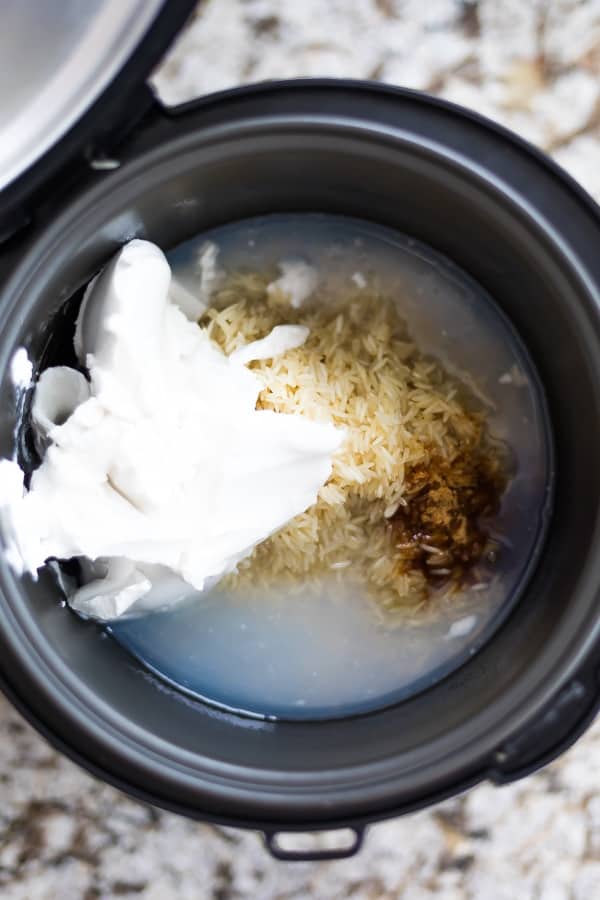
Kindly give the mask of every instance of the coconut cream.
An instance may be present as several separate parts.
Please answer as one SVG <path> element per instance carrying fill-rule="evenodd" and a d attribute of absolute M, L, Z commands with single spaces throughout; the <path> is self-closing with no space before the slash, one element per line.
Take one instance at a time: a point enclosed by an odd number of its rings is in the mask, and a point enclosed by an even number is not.
<path fill-rule="evenodd" d="M 62 368 L 45 372 L 39 380 L 32 416 L 47 447 L 42 463 L 33 474 L 27 491 L 17 462 L 4 460 L 0 466 L 4 532 L 12 565 L 34 576 L 47 559 L 80 557 L 99 562 L 99 577 L 81 589 L 70 602 L 84 614 L 105 619 L 143 608 L 147 597 L 151 606 L 162 605 L 156 582 L 168 580 L 167 605 L 184 595 L 188 586 L 201 591 L 229 572 L 259 543 L 315 502 L 319 490 L 331 473 L 332 455 L 343 441 L 343 432 L 330 424 L 317 424 L 300 416 L 255 409 L 262 384 L 247 366 L 252 360 L 280 354 L 303 343 L 309 330 L 300 326 L 283 326 L 228 357 L 178 308 L 170 294 L 171 270 L 161 250 L 147 241 L 134 240 L 124 247 L 88 288 L 76 330 L 76 350 L 89 374 L 89 386 L 81 374 Z"/>

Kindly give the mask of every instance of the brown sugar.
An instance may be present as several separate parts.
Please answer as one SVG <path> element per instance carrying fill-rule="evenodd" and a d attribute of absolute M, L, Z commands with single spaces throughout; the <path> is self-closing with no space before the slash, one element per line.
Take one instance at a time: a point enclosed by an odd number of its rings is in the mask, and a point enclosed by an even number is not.
<path fill-rule="evenodd" d="M 465 444 L 449 459 L 437 450 L 432 451 L 426 464 L 420 464 L 407 473 L 406 505 L 400 506 L 392 521 L 396 539 L 396 546 L 407 570 L 416 569 L 421 571 L 431 585 L 447 580 L 462 581 L 476 562 L 491 549 L 489 535 L 485 527 L 485 519 L 497 514 L 502 494 L 508 481 L 507 469 L 497 448 L 485 447 L 479 434 L 477 439 Z"/>

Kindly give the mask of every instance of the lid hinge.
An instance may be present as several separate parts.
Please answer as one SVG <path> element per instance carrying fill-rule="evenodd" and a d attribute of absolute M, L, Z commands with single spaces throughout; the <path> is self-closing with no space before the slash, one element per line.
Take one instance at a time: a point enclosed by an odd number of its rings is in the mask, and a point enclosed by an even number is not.
<path fill-rule="evenodd" d="M 146 82 L 136 87 L 129 99 L 124 117 L 121 109 L 117 118 L 114 122 L 107 122 L 104 127 L 84 149 L 84 155 L 87 165 L 96 171 L 108 171 L 119 167 L 118 148 L 127 137 L 131 136 L 153 110 L 161 107 L 152 88 Z"/>
<path fill-rule="evenodd" d="M 41 203 L 46 203 L 55 194 L 64 194 L 66 187 L 89 175 L 90 169 L 101 172 L 118 168 L 120 164 L 118 151 L 124 140 L 137 130 L 153 110 L 162 109 L 150 85 L 143 83 L 134 89 L 128 101 L 125 117 L 121 106 L 112 117 L 107 117 L 100 132 L 95 131 L 93 140 L 78 149 L 65 147 L 63 158 L 58 166 L 52 166 L 52 175 L 45 180 L 43 171 L 38 168 L 34 171 L 25 173 L 6 193 L 0 214 L 0 247 L 22 232 L 35 219 L 35 211 Z"/>

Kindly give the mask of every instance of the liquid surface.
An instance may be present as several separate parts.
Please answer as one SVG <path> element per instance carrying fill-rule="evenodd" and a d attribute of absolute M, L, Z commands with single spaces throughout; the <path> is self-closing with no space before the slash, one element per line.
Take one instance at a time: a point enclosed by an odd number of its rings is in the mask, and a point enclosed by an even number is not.
<path fill-rule="evenodd" d="M 490 578 L 483 583 L 467 585 L 453 597 L 439 602 L 424 625 L 379 618 L 362 590 L 341 572 L 310 587 L 273 584 L 267 591 L 226 592 L 218 587 L 206 594 L 194 595 L 179 609 L 115 623 L 110 629 L 117 640 L 160 676 L 185 691 L 222 706 L 260 716 L 288 718 L 317 718 L 349 715 L 382 707 L 423 689 L 468 659 L 489 636 L 517 599 L 542 538 L 549 505 L 551 470 L 543 403 L 535 374 L 517 337 L 487 294 L 449 262 L 415 241 L 369 223 L 333 216 L 301 214 L 272 216 L 236 223 L 204 234 L 169 253 L 169 260 L 178 279 L 194 291 L 193 262 L 203 241 L 214 240 L 220 248 L 219 265 L 229 271 L 273 268 L 282 258 L 303 257 L 331 287 L 342 290 L 351 278 L 375 277 L 386 293 L 398 298 L 399 310 L 420 350 L 434 356 L 482 397 L 492 436 L 509 445 L 515 468 L 492 529 L 502 548 Z"/>

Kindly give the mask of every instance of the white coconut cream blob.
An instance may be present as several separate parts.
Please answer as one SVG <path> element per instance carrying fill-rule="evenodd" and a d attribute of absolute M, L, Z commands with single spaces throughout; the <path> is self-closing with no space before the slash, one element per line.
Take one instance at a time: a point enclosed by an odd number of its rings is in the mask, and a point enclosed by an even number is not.
<path fill-rule="evenodd" d="M 8 556 L 14 568 L 34 575 L 48 558 L 84 557 L 99 562 L 100 575 L 71 598 L 71 605 L 87 615 L 106 620 L 130 612 L 175 603 L 193 588 L 201 591 L 229 572 L 262 541 L 316 501 L 318 491 L 330 475 L 332 455 L 341 445 L 345 433 L 332 425 L 314 423 L 300 416 L 255 409 L 261 383 L 245 364 L 302 345 L 308 330 L 299 326 L 277 327 L 270 335 L 227 357 L 174 303 L 170 294 L 171 270 L 161 250 L 147 241 L 135 240 L 126 245 L 90 285 L 77 326 L 76 351 L 90 372 L 89 397 L 78 373 L 67 375 L 63 368 L 46 371 L 38 384 L 39 396 L 34 399 L 34 421 L 51 442 L 26 491 L 17 463 L 4 460 L 0 467 L 1 516 Z M 162 582 L 169 585 L 164 592 L 154 590 Z"/>
<path fill-rule="evenodd" d="M 58 366 L 46 370 L 42 373 L 37 383 L 34 395 L 31 412 L 32 421 L 35 427 L 36 443 L 40 452 L 44 450 L 47 442 L 51 437 L 54 427 L 62 425 L 80 404 L 87 400 L 90 395 L 90 387 L 88 381 L 81 372 L 66 366 Z"/>
<path fill-rule="evenodd" d="M 277 264 L 282 276 L 267 286 L 268 293 L 281 292 L 288 297 L 291 305 L 295 308 L 301 307 L 305 300 L 309 298 L 316 288 L 318 281 L 318 275 L 316 269 L 301 259 L 286 259 Z"/>

